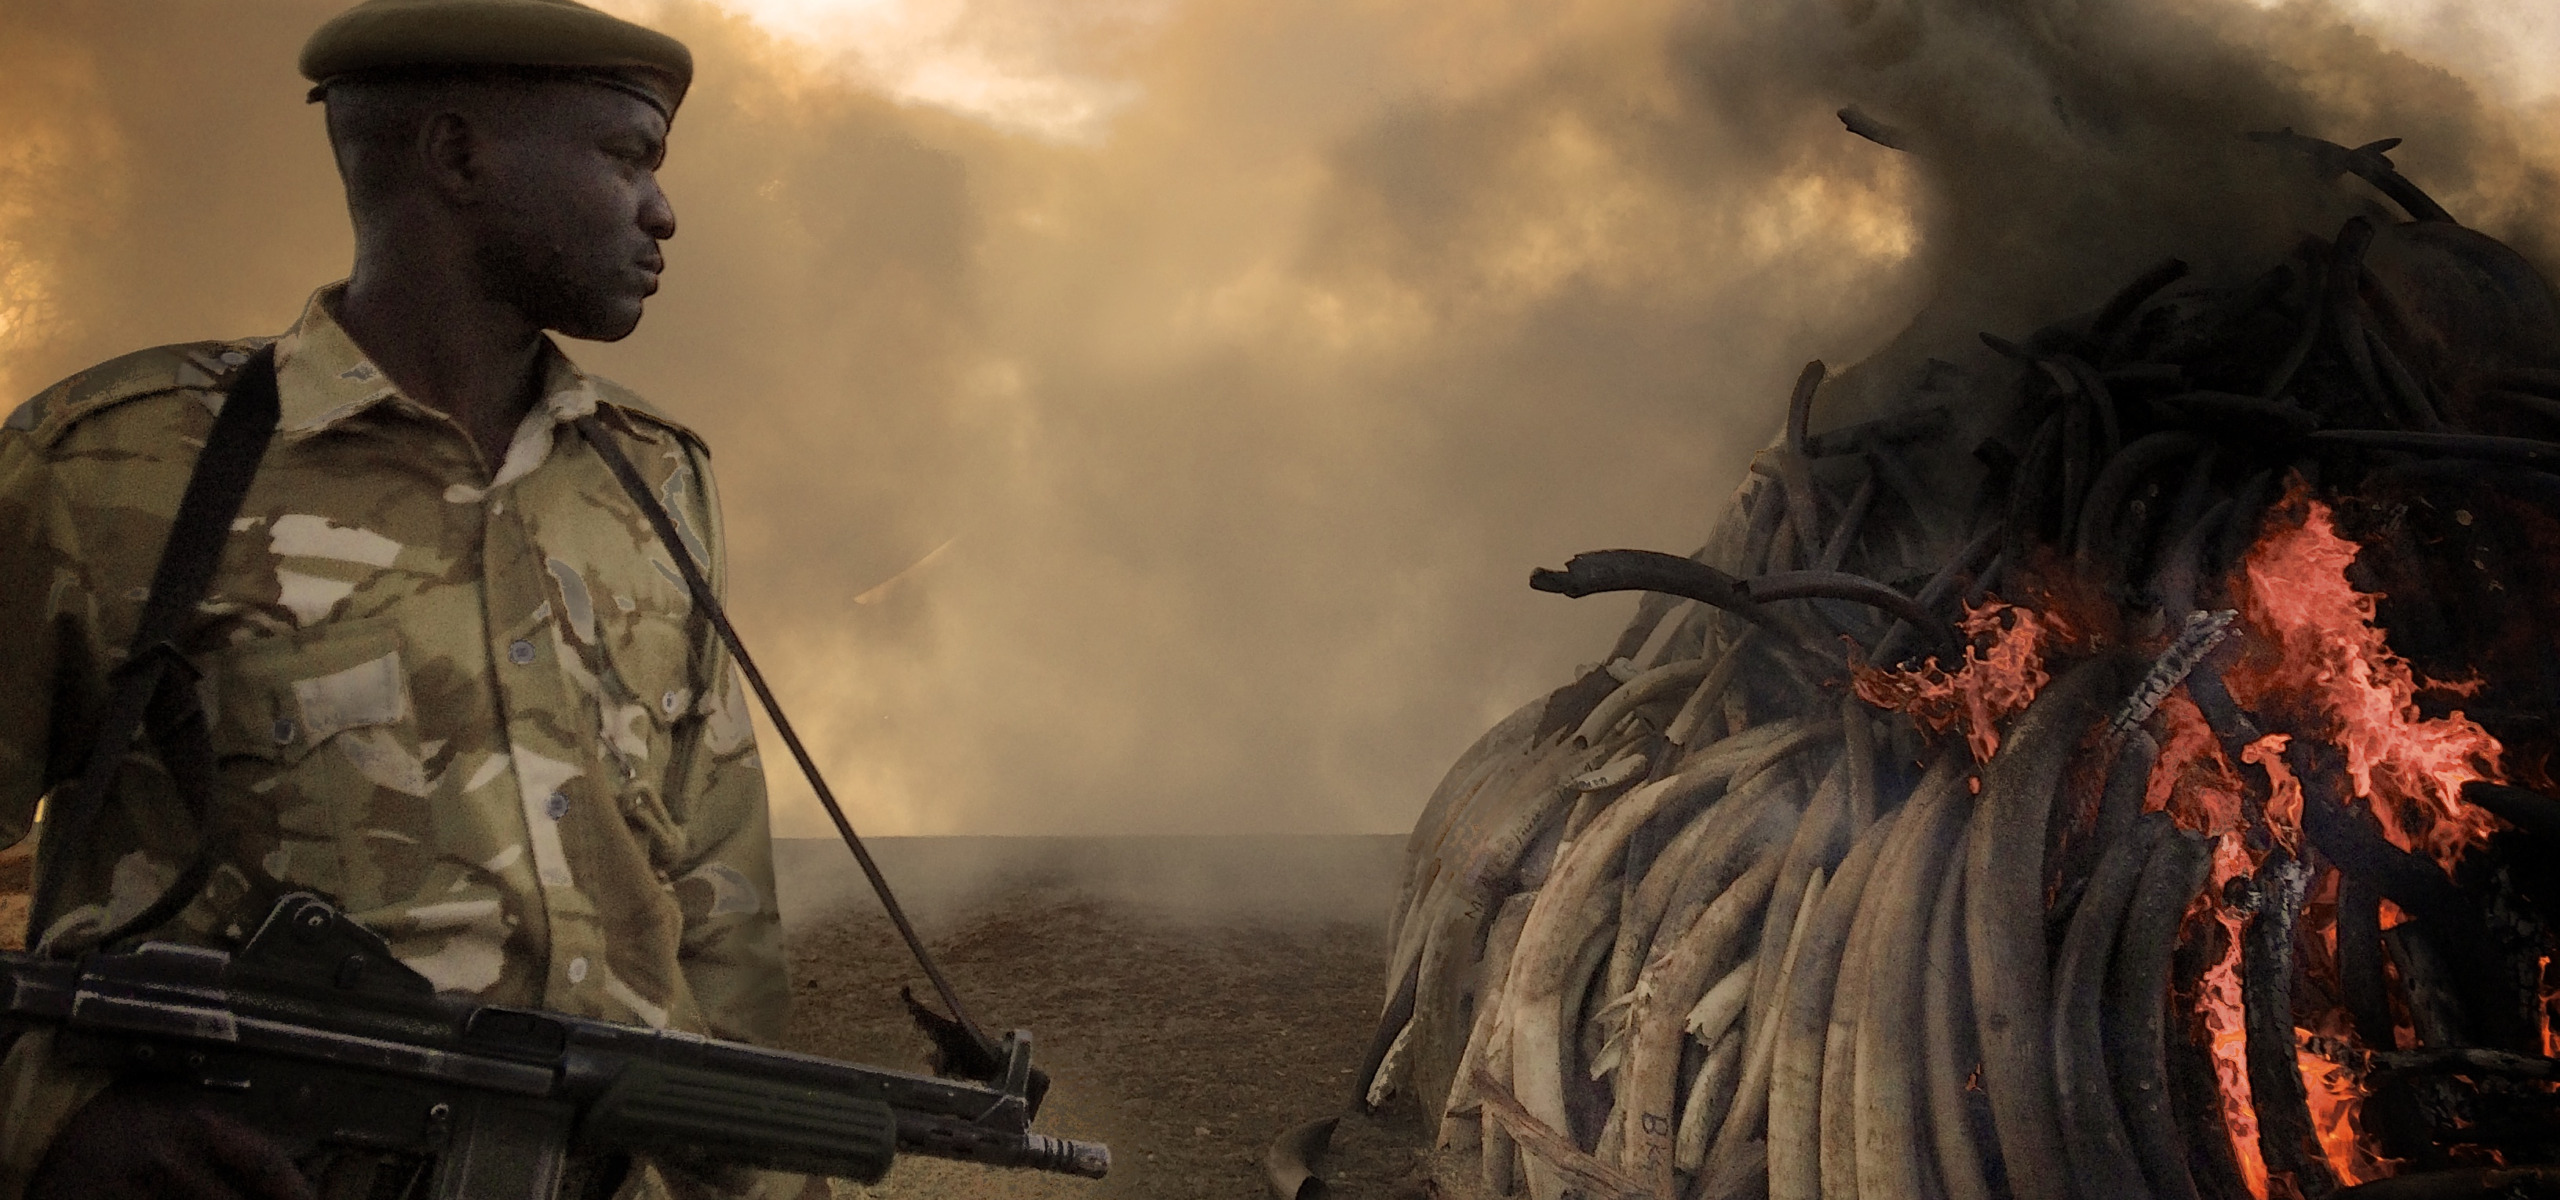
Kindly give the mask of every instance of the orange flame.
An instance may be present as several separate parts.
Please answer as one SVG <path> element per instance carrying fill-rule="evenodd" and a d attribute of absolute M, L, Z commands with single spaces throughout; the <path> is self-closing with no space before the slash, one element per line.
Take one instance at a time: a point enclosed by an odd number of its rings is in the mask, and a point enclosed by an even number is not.
<path fill-rule="evenodd" d="M 2248 1075 L 2245 1021 L 2239 970 L 2242 950 L 2242 916 L 2221 900 L 2223 882 L 2248 873 L 2254 865 L 2237 829 L 2223 833 L 2214 848 L 2211 884 L 2200 899 L 2205 917 L 2222 926 L 2225 952 L 2201 976 L 2196 995 L 2196 1015 L 2215 1071 L 2222 1115 L 2244 1182 L 2256 1200 L 2267 1200 L 2271 1180 L 2260 1149 Z"/>
<path fill-rule="evenodd" d="M 1853 686 L 1860 697 L 1878 708 L 1905 712 L 1930 733 L 1960 727 L 1977 762 L 1989 762 L 2000 744 L 1999 723 L 2026 708 L 2051 677 L 2046 661 L 2047 652 L 2076 636 L 2070 624 L 2059 616 L 1991 599 L 1969 608 L 1961 626 L 1968 640 L 1962 662 L 1950 673 L 1935 658 L 1914 670 L 1886 670 L 1853 663 Z"/>
<path fill-rule="evenodd" d="M 2494 817 L 2461 799 L 2461 784 L 2474 780 L 2501 781 L 2501 746 L 2487 731 L 2458 711 L 2438 720 L 2422 716 L 2415 699 L 2420 690 L 2464 693 L 2477 684 L 2446 686 L 2419 679 L 2408 661 L 2391 650 L 2375 621 L 2377 597 L 2356 590 L 2346 575 L 2359 547 L 2337 534 L 2330 507 L 2312 496 L 2297 476 L 2231 586 L 2249 628 L 2250 650 L 2225 678 L 2236 702 L 2257 711 L 2279 715 L 2300 735 L 2328 741 L 2344 750 L 2350 783 L 2397 847 L 2427 854 L 2450 870 L 2464 851 L 2500 828 Z"/>

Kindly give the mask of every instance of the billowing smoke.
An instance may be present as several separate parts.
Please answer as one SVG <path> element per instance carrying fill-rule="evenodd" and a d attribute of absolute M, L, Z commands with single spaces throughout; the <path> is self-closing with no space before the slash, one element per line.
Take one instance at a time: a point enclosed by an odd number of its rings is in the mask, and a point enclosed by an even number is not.
<path fill-rule="evenodd" d="M 714 445 L 729 517 L 737 615 L 862 826 L 883 834 L 1400 830 L 1443 765 L 1483 727 L 1595 654 L 1630 603 L 1532 594 L 1525 572 L 1595 545 L 1691 545 L 1705 532 L 1804 359 L 1876 362 L 1827 400 L 1823 420 L 1849 420 L 1926 356 L 2099 302 L 2112 285 L 2169 252 L 2210 273 L 2258 265 L 2303 232 L 2333 233 L 2347 203 L 2241 131 L 2288 126 L 2350 144 L 2404 135 L 2398 161 L 2460 216 L 2540 255 L 2550 245 L 2555 152 L 2531 131 L 2551 114 L 2515 58 L 2479 58 L 2494 94 L 2358 31 L 2369 4 L 1946 0 L 1541 4 L 1277 5 L 1218 0 L 1092 6 L 1076 17 L 1036 0 L 944 4 L 924 38 L 869 25 L 827 42 L 822 6 L 636 0 L 624 4 L 690 41 L 702 65 L 665 174 L 681 218 L 665 289 L 635 338 L 571 350 L 699 427 Z M 0 391 L 23 395 L 88 362 L 144 343 L 281 329 L 311 287 L 343 273 L 349 245 L 316 111 L 302 104 L 292 53 L 338 2 L 0 4 Z M 1908 154 L 1848 136 L 1831 114 L 1848 103 L 1901 132 Z M 772 749 L 784 833 L 824 828 Z M 2440 55 L 2483 41 L 2440 19 L 2422 26 Z"/>

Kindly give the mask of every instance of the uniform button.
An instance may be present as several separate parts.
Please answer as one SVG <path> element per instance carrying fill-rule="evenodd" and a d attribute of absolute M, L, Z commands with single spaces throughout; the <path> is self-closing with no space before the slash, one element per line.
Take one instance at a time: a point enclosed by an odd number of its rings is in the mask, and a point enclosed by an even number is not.
<path fill-rule="evenodd" d="M 572 984 L 582 983 L 589 973 L 589 962 L 584 956 L 572 958 L 567 967 L 567 976 Z"/>
<path fill-rule="evenodd" d="M 545 811 L 549 818 L 557 821 L 564 817 L 569 807 L 569 799 L 563 791 L 554 791 L 547 797 Z"/>
<path fill-rule="evenodd" d="M 536 654 L 535 648 L 530 641 L 520 639 L 513 642 L 508 649 L 508 658 L 517 665 L 529 665 L 534 661 Z"/>
<path fill-rule="evenodd" d="M 663 695 L 661 701 L 662 711 L 671 716 L 677 713 L 681 705 L 681 698 L 678 692 L 674 690 L 668 690 Z"/>
<path fill-rule="evenodd" d="M 273 740 L 277 745 L 287 745 L 294 741 L 297 735 L 297 727 L 291 719 L 278 719 L 273 722 L 270 732 Z"/>
<path fill-rule="evenodd" d="M 248 355 L 236 350 L 226 351 L 219 355 L 220 361 L 229 366 L 236 367 L 243 365 L 248 361 Z"/>

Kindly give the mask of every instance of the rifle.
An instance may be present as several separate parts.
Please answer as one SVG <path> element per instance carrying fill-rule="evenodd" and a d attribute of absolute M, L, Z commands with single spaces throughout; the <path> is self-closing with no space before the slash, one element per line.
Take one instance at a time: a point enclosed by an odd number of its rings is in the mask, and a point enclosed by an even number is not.
<path fill-rule="evenodd" d="M 440 997 L 377 936 L 310 893 L 286 895 L 237 954 L 158 941 L 67 960 L 0 952 L 0 1026 L 54 1029 L 58 1051 L 125 1076 L 157 1077 L 192 1086 L 213 1108 L 267 1134 L 304 1164 L 351 1150 L 385 1155 L 411 1172 L 398 1195 L 454 1200 L 598 1194 L 622 1154 L 877 1181 L 901 1152 L 1100 1179 L 1109 1169 L 1108 1147 L 1030 1132 L 1030 1035 L 1008 1033 L 993 1086 L 915 1075 L 695 1035 Z"/>

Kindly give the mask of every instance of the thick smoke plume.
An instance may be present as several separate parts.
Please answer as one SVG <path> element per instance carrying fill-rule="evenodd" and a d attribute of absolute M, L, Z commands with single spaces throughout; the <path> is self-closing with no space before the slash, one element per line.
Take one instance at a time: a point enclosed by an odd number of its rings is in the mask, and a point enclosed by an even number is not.
<path fill-rule="evenodd" d="M 2334 233 L 2348 195 L 2238 135 L 2286 126 L 2349 144 L 2402 135 L 2401 165 L 2463 218 L 2548 259 L 2555 164 L 2544 110 L 2392 49 L 2319 3 L 1918 0 L 1343 4 L 1096 5 L 1085 21 L 1033 0 L 951 5 L 944 39 L 1038 53 L 1086 90 L 958 83 L 914 62 L 884 76 L 849 46 L 816 47 L 705 0 L 627 3 L 692 43 L 702 66 L 665 174 L 681 220 L 665 289 L 634 339 L 571 350 L 703 430 L 725 486 L 739 618 L 863 826 L 884 834 L 1400 830 L 1440 769 L 1476 732 L 1595 654 L 1627 604 L 1565 603 L 1523 587 L 1527 569 L 1600 544 L 1681 547 L 1701 539 L 1804 359 L 1870 360 L 1817 419 L 1851 420 L 1932 355 L 1961 358 L 1978 327 L 2022 333 L 2173 252 L 2210 274 L 2255 268 L 2302 232 Z M 0 391 L 21 396 L 93 360 L 147 343 L 280 329 L 349 256 L 335 178 L 291 59 L 336 1 L 0 3 Z M 1847 104 L 1902 132 L 1909 154 L 1849 137 L 1831 114 Z M 824 828 L 772 752 L 783 833 Z"/>

